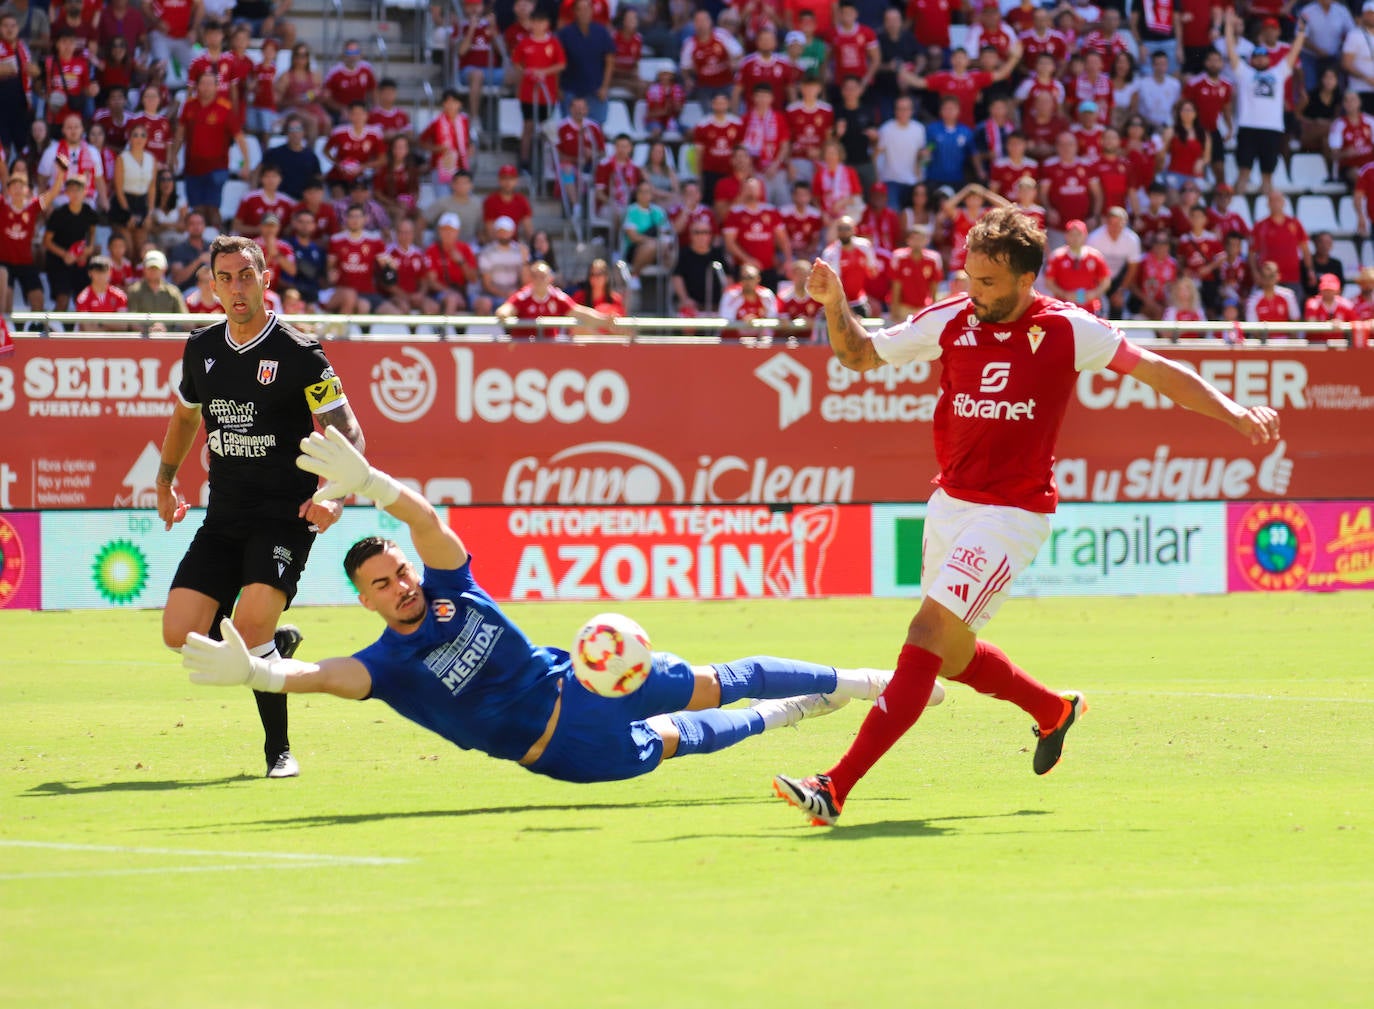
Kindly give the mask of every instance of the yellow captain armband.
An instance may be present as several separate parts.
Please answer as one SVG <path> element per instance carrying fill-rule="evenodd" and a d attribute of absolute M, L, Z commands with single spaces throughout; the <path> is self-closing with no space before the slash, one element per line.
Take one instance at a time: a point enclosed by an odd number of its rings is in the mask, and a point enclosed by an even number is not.
<path fill-rule="evenodd" d="M 347 401 L 339 377 L 331 377 L 306 387 L 305 391 L 307 402 L 312 414 L 321 414 Z"/>

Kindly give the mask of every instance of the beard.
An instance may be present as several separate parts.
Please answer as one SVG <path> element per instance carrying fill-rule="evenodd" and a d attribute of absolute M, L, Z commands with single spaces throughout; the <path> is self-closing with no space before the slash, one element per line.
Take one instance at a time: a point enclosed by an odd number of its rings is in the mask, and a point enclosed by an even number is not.
<path fill-rule="evenodd" d="M 974 313 L 981 323 L 997 323 L 1010 321 L 1015 313 L 1020 300 L 1019 294 L 1012 292 L 1004 297 L 988 303 L 980 303 L 970 298 L 974 309 Z"/>

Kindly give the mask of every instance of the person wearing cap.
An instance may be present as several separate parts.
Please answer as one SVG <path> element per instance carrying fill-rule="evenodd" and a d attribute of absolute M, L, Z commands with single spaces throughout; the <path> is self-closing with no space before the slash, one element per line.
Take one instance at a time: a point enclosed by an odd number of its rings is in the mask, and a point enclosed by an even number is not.
<path fill-rule="evenodd" d="M 481 281 L 481 292 L 491 298 L 496 305 L 502 303 L 527 282 L 531 259 L 528 247 L 515 239 L 516 224 L 510 217 L 500 217 L 491 224 L 491 240 L 484 243 L 478 256 L 478 271 Z"/>
<path fill-rule="evenodd" d="M 375 171 L 382 163 L 385 153 L 385 143 L 380 128 L 368 124 L 368 106 L 359 100 L 349 104 L 347 111 L 347 122 L 334 128 L 327 138 L 324 153 L 333 163 L 326 176 L 326 181 L 348 185 L 361 175 Z"/>
<path fill-rule="evenodd" d="M 1045 264 L 1043 278 L 1050 295 L 1078 306 L 1095 315 L 1101 315 L 1103 311 L 1103 298 L 1112 285 L 1113 276 L 1105 259 L 1099 251 L 1086 244 L 1087 228 L 1083 220 L 1070 220 L 1065 226 L 1065 244 L 1051 252 Z"/>
<path fill-rule="evenodd" d="M 246 180 L 251 176 L 250 153 L 239 116 L 229 101 L 217 94 L 217 78 L 213 72 L 205 71 L 195 82 L 195 94 L 184 101 L 179 112 L 175 132 L 168 151 L 168 164 L 176 165 L 178 153 L 185 150 L 184 179 L 188 205 L 202 210 L 212 225 L 219 227 L 221 194 L 229 175 L 229 149 L 237 145 L 241 156 L 240 176 Z"/>
<path fill-rule="evenodd" d="M 82 313 L 120 313 L 127 308 L 128 298 L 124 291 L 111 285 L 111 263 L 107 257 L 100 255 L 91 256 L 88 267 L 90 283 L 78 293 L 75 300 L 74 311 Z M 84 323 L 79 326 L 82 331 L 101 332 L 119 328 L 117 324 L 106 323 Z"/>
<path fill-rule="evenodd" d="M 514 222 L 517 232 L 527 241 L 533 236 L 533 210 L 528 198 L 518 190 L 519 170 L 513 165 L 502 165 L 498 172 L 498 188 L 486 196 L 482 205 L 482 222 L 478 237 L 482 242 L 492 239 L 492 224 L 499 218 L 508 218 Z"/>
<path fill-rule="evenodd" d="M 260 188 L 248 191 L 241 200 L 228 229 L 232 233 L 254 238 L 259 233 L 262 221 L 269 214 L 276 216 L 279 221 L 289 216 L 295 205 L 295 200 L 280 189 L 282 177 L 281 169 L 275 164 L 264 163 L 259 170 Z"/>
<path fill-rule="evenodd" d="M 676 71 L 664 65 L 659 71 L 655 80 L 645 87 L 643 93 L 645 104 L 645 123 L 651 140 L 660 139 L 667 132 L 681 132 L 679 119 L 686 104 L 686 90 L 677 77 Z M 623 9 L 626 15 L 635 14 L 634 8 Z"/>
<path fill-rule="evenodd" d="M 1296 10 L 1297 17 L 1307 25 L 1308 39 L 1300 58 L 1304 75 L 1305 91 L 1316 91 L 1321 72 L 1328 68 L 1339 66 L 1342 50 L 1347 36 L 1357 29 L 1350 7 L 1344 2 L 1333 0 L 1311 0 Z"/>
<path fill-rule="evenodd" d="M 95 250 L 95 230 L 100 218 L 85 198 L 85 180 L 79 175 L 66 177 L 64 187 L 65 200 L 57 201 L 49 213 L 42 241 L 45 254 L 45 271 L 48 281 L 48 288 L 58 312 L 66 311 L 74 295 L 89 284 L 86 263 Z"/>
<path fill-rule="evenodd" d="M 334 290 L 325 305 L 325 312 L 346 315 L 371 313 L 383 300 L 375 284 L 375 265 L 378 258 L 385 250 L 387 242 L 379 232 L 367 230 L 367 210 L 361 205 L 350 205 L 345 216 L 345 230 L 331 237 L 328 247 L 327 277 Z"/>
<path fill-rule="evenodd" d="M 342 59 L 325 74 L 320 99 L 324 106 L 338 122 L 352 103 L 361 101 L 366 109 L 375 104 L 376 74 L 369 62 L 362 58 L 362 45 L 357 39 L 346 39 L 342 48 Z"/>
<path fill-rule="evenodd" d="M 142 278 L 131 285 L 128 291 L 128 312 L 133 313 L 185 313 L 186 307 L 182 291 L 166 279 L 168 264 L 167 257 L 160 251 L 155 249 L 147 251 L 142 261 Z"/>
<path fill-rule="evenodd" d="M 13 285 L 17 280 L 30 311 L 42 311 L 46 305 L 41 273 L 34 261 L 34 240 L 37 229 L 49 209 L 63 192 L 67 173 L 59 169 L 48 190 L 34 197 L 26 174 L 14 171 L 6 181 L 3 200 L 0 205 L 0 315 L 8 316 L 13 310 Z"/>
<path fill-rule="evenodd" d="M 1303 320 L 1310 322 L 1353 322 L 1359 317 L 1352 302 L 1341 296 L 1342 284 L 1340 277 L 1334 274 L 1328 273 L 1322 275 L 1319 280 L 1317 294 L 1307 299 L 1304 307 Z M 1344 333 L 1334 330 L 1328 334 L 1317 332 L 1308 332 L 1304 334 L 1309 341 L 1320 341 L 1330 337 L 1343 337 Z"/>
<path fill-rule="evenodd" d="M 1288 152 L 1285 118 L 1285 100 L 1286 86 L 1303 46 L 1306 32 L 1300 22 L 1293 46 L 1283 58 L 1271 67 L 1268 49 L 1262 46 L 1254 48 L 1249 63 L 1241 61 L 1236 39 L 1243 23 L 1235 11 L 1228 8 L 1225 15 L 1224 36 L 1228 59 L 1237 84 L 1237 131 L 1236 154 L 1238 170 L 1236 189 L 1246 193 L 1252 169 L 1258 164 L 1261 177 L 1261 192 L 1269 193 L 1278 158 Z"/>
<path fill-rule="evenodd" d="M 439 301 L 441 314 L 452 315 L 469 308 L 474 314 L 490 314 L 493 304 L 490 298 L 480 295 L 479 274 L 477 259 L 473 249 L 460 238 L 461 223 L 458 215 L 451 212 L 441 216 L 436 223 L 435 240 L 425 251 L 427 288 L 433 292 Z"/>
<path fill-rule="evenodd" d="M 1077 110 L 1076 122 L 1071 125 L 1070 130 L 1077 142 L 1079 156 L 1090 163 L 1096 160 L 1100 151 L 1105 128 L 1099 118 L 1099 105 L 1094 101 L 1089 100 L 1080 103 Z"/>
<path fill-rule="evenodd" d="M 549 12 L 537 7 L 530 16 L 530 34 L 521 40 L 511 56 L 512 66 L 520 68 L 517 92 L 522 114 L 522 130 L 519 148 L 520 167 L 528 173 L 530 169 L 536 120 L 541 124 L 552 117 L 560 99 L 560 77 L 568 63 L 567 54 L 558 38 L 550 32 Z"/>
<path fill-rule="evenodd" d="M 1140 238 L 1129 226 L 1129 215 L 1122 205 L 1112 205 L 1106 212 L 1103 224 L 1089 233 L 1086 239 L 1086 244 L 1101 253 L 1113 278 L 1107 292 L 1106 314 L 1114 320 L 1128 317 L 1129 295 L 1135 284 L 1135 275 L 1144 252 Z"/>
<path fill-rule="evenodd" d="M 1069 105 L 1074 106 L 1085 101 L 1093 101 L 1099 106 L 1099 113 L 1105 122 L 1111 120 L 1115 96 L 1114 87 L 1111 77 L 1106 71 L 1102 53 L 1096 50 L 1087 50 L 1081 56 L 1083 71 L 1070 80 L 1067 88 Z M 1073 59 L 1070 63 L 1072 69 Z"/>

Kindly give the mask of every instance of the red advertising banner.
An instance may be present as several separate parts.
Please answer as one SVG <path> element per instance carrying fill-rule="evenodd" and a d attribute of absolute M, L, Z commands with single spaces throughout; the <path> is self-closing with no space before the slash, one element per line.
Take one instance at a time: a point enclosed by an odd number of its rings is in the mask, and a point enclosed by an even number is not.
<path fill-rule="evenodd" d="M 326 347 L 378 463 L 422 489 L 436 503 L 593 505 L 898 502 L 923 499 L 936 469 L 929 423 L 938 395 L 938 365 L 916 363 L 858 374 L 841 367 L 825 347 L 407 343 L 333 340 Z M 1169 352 L 1247 405 L 1270 404 L 1283 414 L 1283 440 L 1273 447 L 1253 448 L 1224 426 L 1173 406 L 1134 379 L 1101 372 L 1081 375 L 1060 442 L 1057 475 L 1065 502 L 1374 498 L 1374 352 L 1310 349 L 1248 351 L 1213 348 Z M 151 507 L 158 455 L 180 370 L 180 340 L 20 339 L 0 368 L 0 508 Z M 181 472 L 182 491 L 192 503 L 204 503 L 205 479 L 203 440 Z"/>
<path fill-rule="evenodd" d="M 1262 502 L 1248 505 L 1232 504 L 1227 507 L 1230 562 L 1228 566 L 1228 592 L 1259 591 L 1374 589 L 1374 501 L 1342 502 Z"/>
<path fill-rule="evenodd" d="M 475 574 L 481 585 L 499 601 L 547 600 L 706 599 L 848 595 L 869 594 L 871 586 L 871 515 L 868 506 L 805 505 L 796 507 L 502 508 L 450 509 L 450 522 L 480 556 Z"/>
<path fill-rule="evenodd" d="M 37 513 L 0 512 L 0 609 L 15 609 L 36 610 L 41 608 L 41 570 L 40 517 Z"/>

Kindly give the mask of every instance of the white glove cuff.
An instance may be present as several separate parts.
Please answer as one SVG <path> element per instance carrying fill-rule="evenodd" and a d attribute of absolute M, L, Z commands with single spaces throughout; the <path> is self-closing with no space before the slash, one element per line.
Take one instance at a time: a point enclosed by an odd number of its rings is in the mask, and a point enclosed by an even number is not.
<path fill-rule="evenodd" d="M 293 660 L 280 659 L 273 661 L 255 657 L 251 661 L 251 672 L 247 684 L 253 689 L 261 692 L 280 693 L 285 692 L 285 685 L 289 665 L 300 665 Z"/>
<path fill-rule="evenodd" d="M 400 482 L 386 473 L 375 468 L 371 468 L 368 479 L 359 489 L 359 493 L 373 500 L 377 508 L 385 508 L 395 503 L 400 496 L 403 486 Z"/>

